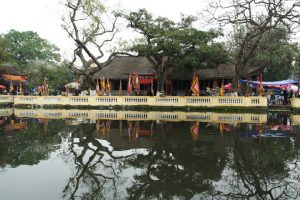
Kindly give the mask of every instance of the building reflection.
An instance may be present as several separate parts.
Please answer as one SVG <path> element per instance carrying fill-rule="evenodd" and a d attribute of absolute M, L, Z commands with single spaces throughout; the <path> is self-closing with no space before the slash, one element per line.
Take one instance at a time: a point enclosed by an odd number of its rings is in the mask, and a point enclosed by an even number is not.
<path fill-rule="evenodd" d="M 50 154 L 59 150 L 59 155 L 64 161 L 70 170 L 70 177 L 66 180 L 62 195 L 62 199 L 104 199 L 108 198 L 119 199 L 127 198 L 132 199 L 207 199 L 213 197 L 217 199 L 282 199 L 299 198 L 300 185 L 294 183 L 300 182 L 299 164 L 300 142 L 297 127 L 291 125 L 290 115 L 278 115 L 276 119 L 272 117 L 265 123 L 237 123 L 245 116 L 239 117 L 235 115 L 222 115 L 218 113 L 218 120 L 212 121 L 203 121 L 199 119 L 186 121 L 150 120 L 121 120 L 78 118 L 69 118 L 65 120 L 46 118 L 18 118 L 11 116 L 2 116 L 0 122 L 0 168 L 8 166 L 15 167 L 22 165 L 36 165 L 42 160 L 49 159 Z M 16 124 L 16 128 L 10 129 L 1 128 L 12 125 Z M 237 120 L 228 123 L 232 119 Z M 26 113 L 35 114 L 31 111 Z"/>

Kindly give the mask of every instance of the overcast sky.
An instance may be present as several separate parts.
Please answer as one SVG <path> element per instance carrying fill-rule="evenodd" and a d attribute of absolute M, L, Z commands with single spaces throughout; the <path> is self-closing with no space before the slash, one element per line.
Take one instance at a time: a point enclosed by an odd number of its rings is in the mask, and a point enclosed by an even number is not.
<path fill-rule="evenodd" d="M 71 55 L 72 51 L 72 41 L 67 37 L 66 33 L 62 30 L 61 25 L 62 23 L 61 18 L 64 11 L 63 0 L 0 0 L 0 34 L 6 33 L 12 29 L 19 31 L 35 31 L 43 38 L 60 47 L 62 54 L 65 56 Z M 201 0 L 133 0 L 103 0 L 104 4 L 115 9 L 136 10 L 140 8 L 145 8 L 153 14 L 167 17 L 177 21 L 181 13 L 188 14 L 197 14 L 204 8 L 207 6 L 207 1 Z"/>

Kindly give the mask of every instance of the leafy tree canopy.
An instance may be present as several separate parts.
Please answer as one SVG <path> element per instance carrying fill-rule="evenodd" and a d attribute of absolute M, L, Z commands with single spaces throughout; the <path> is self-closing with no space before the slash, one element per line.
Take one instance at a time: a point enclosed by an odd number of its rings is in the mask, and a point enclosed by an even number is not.
<path fill-rule="evenodd" d="M 42 84 L 44 81 L 44 79 L 46 79 L 49 86 L 50 92 L 55 92 L 52 90 L 65 90 L 64 86 L 65 86 L 67 80 L 72 83 L 74 77 L 72 72 L 70 68 L 67 67 L 67 63 L 65 62 L 61 64 L 50 63 L 44 62 L 32 62 L 31 64 L 30 62 L 30 67 L 27 71 L 28 78 L 28 82 L 27 87 L 32 88 Z"/>
<path fill-rule="evenodd" d="M 143 40 L 139 40 L 127 50 L 137 52 L 141 55 L 146 56 L 148 60 L 152 63 L 155 70 L 157 71 L 159 84 L 164 84 L 164 78 L 167 74 L 168 70 L 177 66 L 190 67 L 194 68 L 203 66 L 203 64 L 218 64 L 226 62 L 228 57 L 223 45 L 214 41 L 217 37 L 221 35 L 220 31 L 213 30 L 209 31 L 202 31 L 193 27 L 194 22 L 196 22 L 197 18 L 193 16 L 182 16 L 180 21 L 177 23 L 169 19 L 162 17 L 155 18 L 149 13 L 144 8 L 136 12 L 132 12 L 127 15 L 122 15 L 128 20 L 130 24 L 129 26 L 134 29 L 143 36 Z M 163 89 L 161 85 L 160 90 Z"/>
<path fill-rule="evenodd" d="M 2 37 L 5 41 L 7 43 L 6 47 L 6 51 L 9 53 L 12 58 L 14 64 L 21 67 L 26 67 L 30 62 L 40 60 L 51 62 L 59 61 L 60 59 L 59 48 L 54 45 L 50 43 L 46 40 L 41 38 L 37 33 L 32 31 L 21 32 L 14 30 L 12 30 L 6 34 L 2 35 Z"/>
<path fill-rule="evenodd" d="M 264 80 L 269 81 L 274 81 L 287 79 L 290 77 L 291 73 L 295 67 L 294 65 L 294 61 L 299 54 L 299 49 L 296 43 L 291 42 L 290 35 L 287 29 L 283 27 L 278 28 L 271 31 L 263 37 L 262 42 L 262 46 L 256 54 L 254 62 L 257 63 L 269 63 L 269 65 L 265 68 L 264 73 Z"/>
<path fill-rule="evenodd" d="M 4 38 L 0 36 L 0 65 L 9 62 L 10 56 L 8 51 L 7 50 L 7 42 Z"/>

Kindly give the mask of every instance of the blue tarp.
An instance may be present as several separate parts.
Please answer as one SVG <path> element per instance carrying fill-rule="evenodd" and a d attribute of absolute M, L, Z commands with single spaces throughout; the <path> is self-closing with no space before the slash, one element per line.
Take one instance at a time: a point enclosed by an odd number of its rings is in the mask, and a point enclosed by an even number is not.
<path fill-rule="evenodd" d="M 278 86 L 283 85 L 294 84 L 298 84 L 299 82 L 299 81 L 288 79 L 287 80 L 277 81 L 263 82 L 261 83 L 265 86 Z M 249 82 L 248 83 L 255 86 L 256 85 L 260 85 L 260 81 L 252 81 L 244 80 L 240 80 L 241 83 L 245 83 Z"/>

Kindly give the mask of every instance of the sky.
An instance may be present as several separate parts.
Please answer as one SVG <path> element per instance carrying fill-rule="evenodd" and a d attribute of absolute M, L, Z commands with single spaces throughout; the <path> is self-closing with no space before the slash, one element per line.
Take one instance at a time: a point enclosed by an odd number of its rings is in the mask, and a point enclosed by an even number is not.
<path fill-rule="evenodd" d="M 65 11 L 63 4 L 64 0 L 0 0 L 0 34 L 6 34 L 9 30 L 14 29 L 18 31 L 33 31 L 38 33 L 40 37 L 45 39 L 59 47 L 64 58 L 68 58 L 72 55 L 73 43 L 66 33 L 61 27 L 62 21 L 62 16 Z M 112 9 L 118 9 L 134 11 L 141 8 L 145 8 L 156 16 L 163 16 L 174 20 L 178 20 L 181 13 L 186 14 L 199 14 L 207 5 L 206 0 L 138 0 L 103 0 L 102 2 L 107 5 Z"/>

